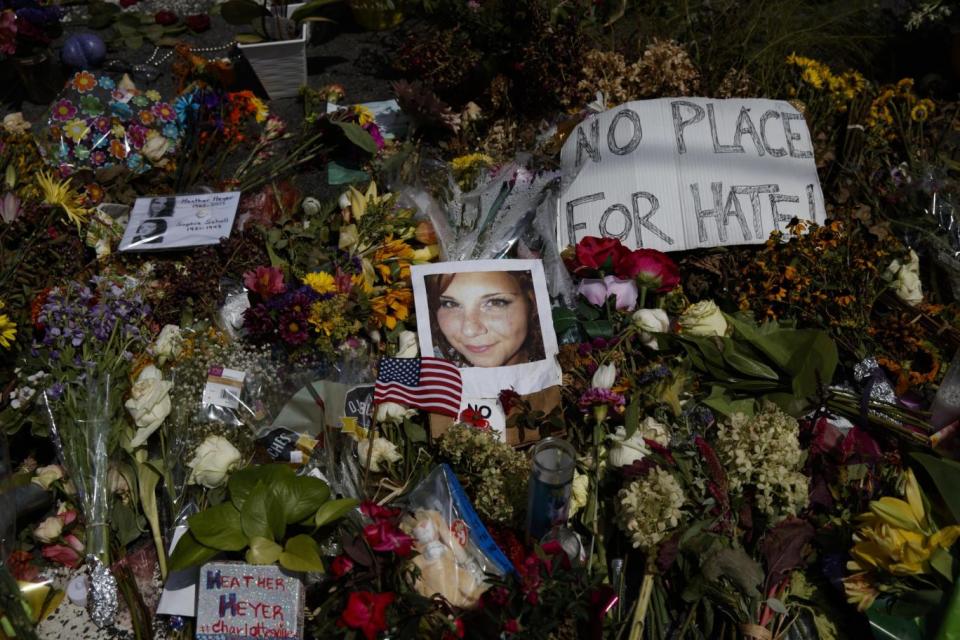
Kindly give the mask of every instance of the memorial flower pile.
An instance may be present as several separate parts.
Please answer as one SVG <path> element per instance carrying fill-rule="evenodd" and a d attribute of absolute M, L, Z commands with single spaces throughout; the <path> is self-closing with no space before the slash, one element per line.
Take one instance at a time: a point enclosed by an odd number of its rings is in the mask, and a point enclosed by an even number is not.
<path fill-rule="evenodd" d="M 112 29 L 134 58 L 80 36 L 90 64 L 64 71 L 57 97 L 4 115 L 0 138 L 0 440 L 0 618 L 0 638 L 43 637 L 83 621 L 82 637 L 209 638 L 242 621 L 259 636 L 318 638 L 630 638 L 836 639 L 852 637 L 951 638 L 960 633 L 959 588 L 960 251 L 957 104 L 949 65 L 891 63 L 866 44 L 895 31 L 918 47 L 949 40 L 951 14 L 942 2 L 896 8 L 697 3 L 653 8 L 634 3 L 542 0 L 421 2 L 364 63 L 385 79 L 383 101 L 353 104 L 351 75 L 319 88 L 313 75 L 295 98 L 270 99 L 234 57 L 257 58 L 244 33 L 229 31 L 243 47 L 210 60 L 207 39 L 227 33 L 224 16 L 279 32 L 286 17 L 244 0 L 230 0 L 208 15 L 160 2 L 147 7 L 0 0 L 0 57 L 21 94 L 40 63 L 59 72 L 60 31 Z M 340 11 L 307 18 L 339 47 Z M 303 593 L 286 601 L 270 580 L 280 569 Z M 222 567 L 243 567 L 243 585 Z"/>

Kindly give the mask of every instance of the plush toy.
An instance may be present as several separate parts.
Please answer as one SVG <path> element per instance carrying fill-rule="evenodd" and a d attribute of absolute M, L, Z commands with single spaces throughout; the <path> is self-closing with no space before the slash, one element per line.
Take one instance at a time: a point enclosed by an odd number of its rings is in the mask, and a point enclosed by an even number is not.
<path fill-rule="evenodd" d="M 404 527 L 415 540 L 415 548 L 419 554 L 413 561 L 420 571 L 420 577 L 416 585 L 417 592 L 427 598 L 439 593 L 454 606 L 462 608 L 473 607 L 487 587 L 481 567 L 456 537 L 451 534 L 450 529 L 439 512 L 432 510 L 417 510 L 413 516 L 408 516 L 404 521 Z"/>

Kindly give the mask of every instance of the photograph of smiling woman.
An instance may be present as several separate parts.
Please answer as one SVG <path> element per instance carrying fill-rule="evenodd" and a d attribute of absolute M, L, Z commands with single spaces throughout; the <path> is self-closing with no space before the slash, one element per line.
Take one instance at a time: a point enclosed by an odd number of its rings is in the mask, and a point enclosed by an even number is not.
<path fill-rule="evenodd" d="M 532 274 L 530 271 L 479 271 L 428 275 L 424 277 L 435 355 L 455 362 L 458 367 L 493 367 L 508 366 L 544 360 L 545 353 Z"/>
<path fill-rule="evenodd" d="M 418 338 L 421 353 L 450 360 L 460 368 L 463 385 L 462 407 L 495 405 L 500 390 L 511 389 L 521 394 L 531 394 L 560 384 L 562 374 L 557 359 L 559 348 L 553 327 L 550 297 L 542 261 L 533 259 L 494 259 L 490 260 L 458 261 L 412 265 L 411 276 L 416 311 Z"/>

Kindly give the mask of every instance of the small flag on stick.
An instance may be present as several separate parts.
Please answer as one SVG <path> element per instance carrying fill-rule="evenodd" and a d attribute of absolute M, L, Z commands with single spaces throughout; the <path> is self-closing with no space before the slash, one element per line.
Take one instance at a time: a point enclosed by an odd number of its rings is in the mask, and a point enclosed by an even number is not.
<path fill-rule="evenodd" d="M 462 382 L 459 370 L 451 361 L 433 357 L 413 358 L 401 358 L 383 357 L 380 361 L 374 396 L 374 403 L 393 402 L 435 413 L 454 417 L 458 416 L 462 392 Z"/>

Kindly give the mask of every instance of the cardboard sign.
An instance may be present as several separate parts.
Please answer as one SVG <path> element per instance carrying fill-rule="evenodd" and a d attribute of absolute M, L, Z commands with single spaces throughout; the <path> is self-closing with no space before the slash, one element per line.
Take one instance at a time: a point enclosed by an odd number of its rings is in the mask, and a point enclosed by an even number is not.
<path fill-rule="evenodd" d="M 303 636 L 303 584 L 299 578 L 275 565 L 250 565 L 242 563 L 222 563 L 214 562 L 201 566 L 198 590 L 196 632 L 196 640 L 248 640 L 270 638 L 300 640 Z"/>
<path fill-rule="evenodd" d="M 573 245 L 585 236 L 615 237 L 628 247 L 675 251 L 707 247 L 763 243 L 775 229 L 782 231 L 793 217 L 823 223 L 826 215 L 814 160 L 811 137 L 802 115 L 786 101 L 742 99 L 667 98 L 630 102 L 587 118 L 567 138 L 561 153 L 565 187 L 559 200 L 559 246 Z"/>

